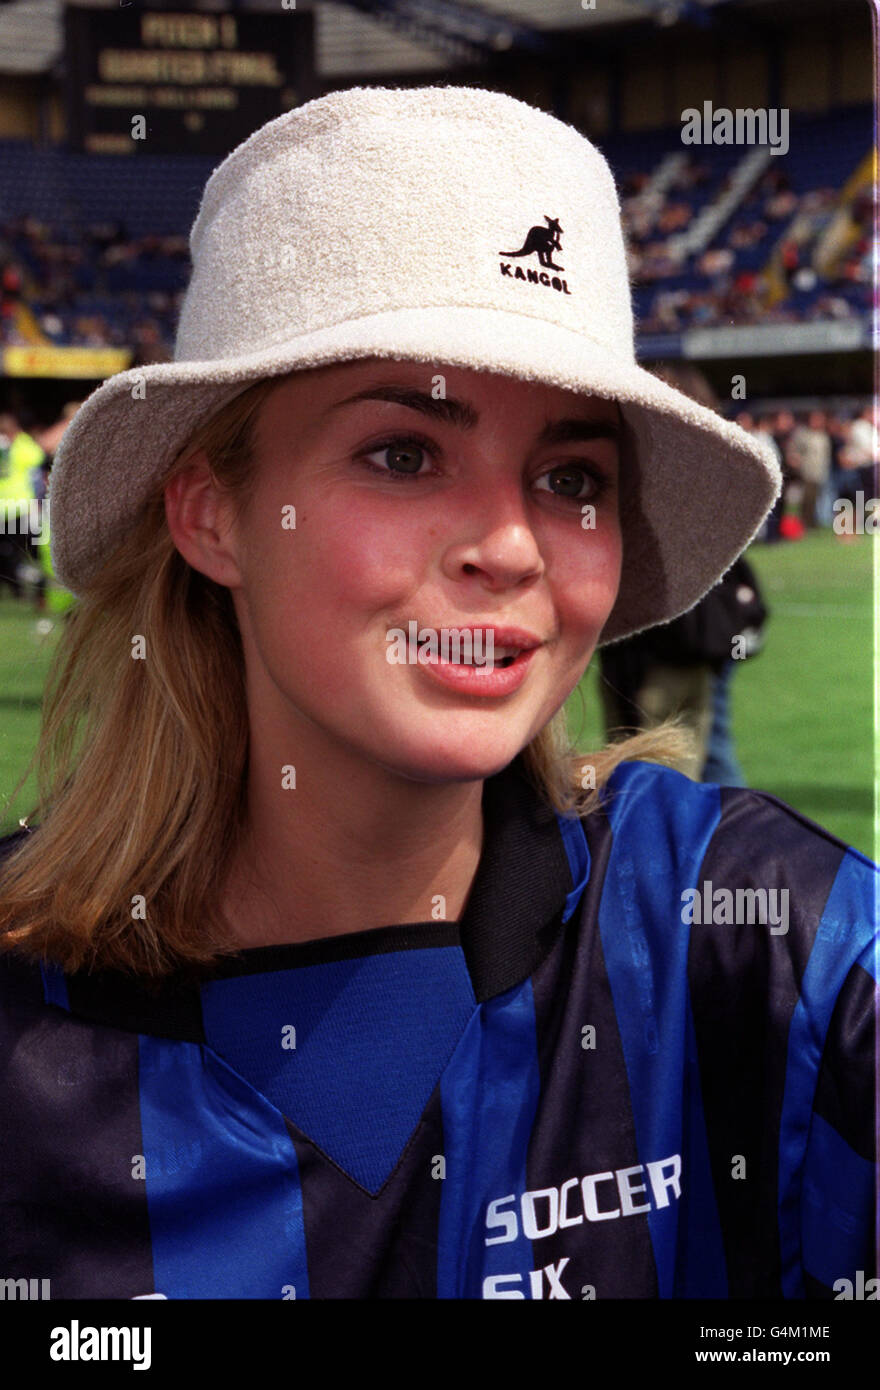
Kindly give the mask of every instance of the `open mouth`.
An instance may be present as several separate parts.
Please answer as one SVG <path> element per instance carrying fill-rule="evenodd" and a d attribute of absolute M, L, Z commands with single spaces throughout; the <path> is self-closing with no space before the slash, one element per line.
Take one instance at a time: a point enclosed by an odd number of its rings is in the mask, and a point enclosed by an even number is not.
<path fill-rule="evenodd" d="M 456 665 L 463 665 L 493 669 L 507 668 L 514 663 L 522 649 L 498 646 L 487 650 L 483 644 L 463 642 L 457 645 L 453 643 L 448 650 L 441 647 L 438 653 L 436 641 L 433 645 L 436 660 Z M 420 653 L 431 648 L 432 640 L 430 634 L 419 639 L 416 650 Z"/>

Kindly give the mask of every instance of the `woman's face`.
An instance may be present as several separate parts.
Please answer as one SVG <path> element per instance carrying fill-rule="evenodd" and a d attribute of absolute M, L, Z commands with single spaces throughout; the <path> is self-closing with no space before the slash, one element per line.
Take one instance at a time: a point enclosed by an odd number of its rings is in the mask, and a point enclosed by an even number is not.
<path fill-rule="evenodd" d="M 244 640 L 251 724 L 265 718 L 271 728 L 295 726 L 295 738 L 326 739 L 407 778 L 432 781 L 479 780 L 505 767 L 558 710 L 583 674 L 617 595 L 621 564 L 617 485 L 619 411 L 614 403 L 472 370 L 372 358 L 299 373 L 284 381 L 263 403 L 255 425 L 255 488 L 228 536 L 236 573 L 230 584 Z M 413 630 L 424 640 L 434 632 L 436 656 L 483 657 L 494 647 L 495 661 L 478 667 L 424 659 L 432 650 L 407 641 Z M 452 630 L 477 629 L 455 651 Z"/>

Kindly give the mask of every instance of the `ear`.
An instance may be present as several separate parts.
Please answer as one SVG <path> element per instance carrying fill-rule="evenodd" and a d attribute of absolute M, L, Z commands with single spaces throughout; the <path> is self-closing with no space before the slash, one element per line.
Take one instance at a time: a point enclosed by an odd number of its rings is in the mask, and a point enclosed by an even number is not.
<path fill-rule="evenodd" d="M 165 486 L 164 497 L 167 524 L 176 548 L 192 567 L 221 585 L 232 588 L 242 585 L 242 575 L 239 565 L 238 532 L 231 498 L 217 486 L 205 451 L 199 451 L 188 466 L 175 475 Z"/>

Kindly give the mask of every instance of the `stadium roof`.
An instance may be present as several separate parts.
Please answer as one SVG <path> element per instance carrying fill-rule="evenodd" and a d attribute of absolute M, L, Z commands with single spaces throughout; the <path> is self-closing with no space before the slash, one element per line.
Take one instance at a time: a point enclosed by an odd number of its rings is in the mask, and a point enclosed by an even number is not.
<path fill-rule="evenodd" d="M 713 11 L 784 8 L 784 0 L 595 0 L 595 8 L 584 8 L 574 0 L 481 0 L 478 4 L 456 0 L 314 0 L 297 0 L 297 9 L 315 13 L 316 63 L 318 78 L 335 82 L 349 75 L 445 71 L 476 56 L 467 32 L 483 50 L 509 47 L 505 21 L 536 33 L 596 29 L 648 21 L 665 24 L 711 17 Z M 60 72 L 63 45 L 62 0 L 0 0 L 0 73 L 23 75 Z M 277 3 L 260 0 L 230 6 L 213 0 L 172 2 L 158 0 L 148 8 L 198 11 L 270 9 L 277 13 Z M 90 8 L 118 8 L 119 0 L 86 0 Z M 493 19 L 501 22 L 493 37 L 486 22 Z M 800 11 L 810 7 L 810 0 L 799 0 Z"/>

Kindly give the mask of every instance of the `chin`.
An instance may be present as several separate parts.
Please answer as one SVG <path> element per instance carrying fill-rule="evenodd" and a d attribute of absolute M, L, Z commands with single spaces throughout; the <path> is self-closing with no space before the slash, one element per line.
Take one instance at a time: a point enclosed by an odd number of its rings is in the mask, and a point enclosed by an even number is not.
<path fill-rule="evenodd" d="M 408 749 L 402 743 L 393 750 L 393 756 L 387 760 L 379 759 L 391 771 L 408 780 L 430 783 L 450 783 L 483 781 L 502 771 L 517 755 L 524 745 L 510 738 L 474 740 L 450 739 L 448 743 L 429 735 L 416 746 Z"/>

